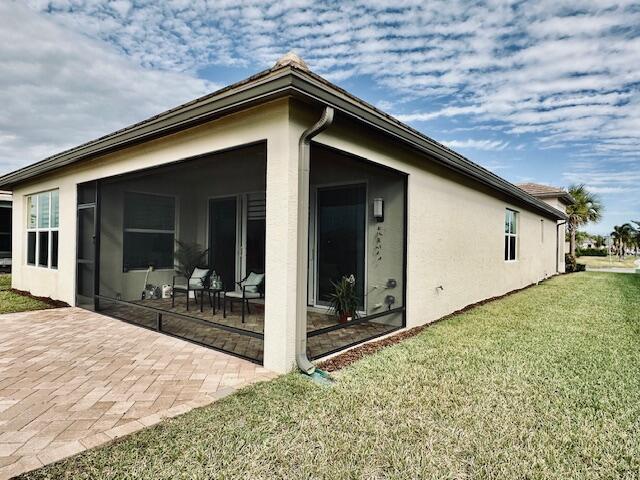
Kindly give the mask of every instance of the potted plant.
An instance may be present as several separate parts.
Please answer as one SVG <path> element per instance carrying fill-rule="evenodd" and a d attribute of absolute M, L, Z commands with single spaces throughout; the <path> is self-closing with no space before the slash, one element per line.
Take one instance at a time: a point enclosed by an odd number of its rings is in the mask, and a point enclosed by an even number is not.
<path fill-rule="evenodd" d="M 188 281 L 196 267 L 203 266 L 206 262 L 208 253 L 208 249 L 204 249 L 197 243 L 183 242 L 179 240 L 176 240 L 175 262 L 177 274 L 184 276 Z M 193 296 L 190 298 L 194 298 L 193 292 L 189 293 Z"/>
<path fill-rule="evenodd" d="M 330 311 L 339 318 L 339 323 L 345 323 L 350 319 L 348 317 L 357 318 L 358 297 L 355 290 L 356 280 L 353 274 L 348 277 L 343 276 L 340 281 L 336 283 L 332 282 L 334 293 L 331 294 L 330 303 Z"/>

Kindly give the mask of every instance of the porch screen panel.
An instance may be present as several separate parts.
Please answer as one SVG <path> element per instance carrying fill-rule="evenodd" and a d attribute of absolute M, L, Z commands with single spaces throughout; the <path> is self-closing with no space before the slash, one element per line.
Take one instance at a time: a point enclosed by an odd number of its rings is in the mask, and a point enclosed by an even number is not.
<path fill-rule="evenodd" d="M 334 290 L 333 284 L 339 282 L 343 276 L 354 276 L 356 280 L 356 292 L 358 296 L 360 306 L 364 304 L 365 236 L 366 189 L 365 185 L 353 185 L 345 187 L 325 188 L 318 190 L 317 205 L 317 220 L 318 236 L 317 241 L 318 261 L 318 298 L 321 303 L 328 303 Z"/>
<path fill-rule="evenodd" d="M 95 266 L 96 244 L 95 240 L 96 224 L 97 183 L 93 181 L 77 185 L 77 252 L 76 275 L 76 304 L 82 308 L 95 309 L 97 305 L 95 298 Z M 59 237 L 55 236 L 54 242 L 57 246 Z M 57 255 L 51 260 L 57 264 Z"/>
<path fill-rule="evenodd" d="M 262 362 L 263 338 L 263 298 L 252 299 L 243 323 L 241 303 L 222 303 L 223 291 L 233 288 L 244 264 L 238 254 L 246 239 L 251 246 L 259 236 L 254 226 L 264 221 L 265 177 L 262 181 L 253 172 L 266 171 L 266 154 L 243 153 L 238 156 L 227 151 L 221 156 L 214 154 L 101 179 L 92 191 L 78 191 L 79 225 L 79 240 L 78 291 L 93 295 L 84 306 L 139 326 L 175 336 L 258 362 Z M 217 282 L 206 281 L 202 284 L 184 277 L 189 270 L 188 266 L 196 263 L 204 268 L 209 264 L 222 278 L 226 288 L 218 289 Z M 190 246 L 199 251 L 210 249 L 207 255 L 190 254 Z M 242 178 L 238 178 L 238 162 L 243 165 Z M 176 245 L 176 239 L 185 244 L 184 248 Z M 95 246 L 95 266 L 92 259 Z M 266 152 L 266 144 L 259 148 Z"/>
<path fill-rule="evenodd" d="M 388 334 L 406 325 L 405 315 L 406 293 L 407 192 L 408 177 L 404 173 L 384 167 L 324 146 L 312 145 L 311 184 L 316 189 L 311 194 L 310 254 L 309 295 L 311 299 L 307 317 L 307 350 L 310 358 L 319 358 L 376 337 Z M 338 304 L 339 311 L 322 308 L 330 305 L 330 300 L 342 293 L 333 286 L 343 277 L 355 276 L 354 292 L 358 301 L 354 312 L 347 306 L 344 312 Z"/>

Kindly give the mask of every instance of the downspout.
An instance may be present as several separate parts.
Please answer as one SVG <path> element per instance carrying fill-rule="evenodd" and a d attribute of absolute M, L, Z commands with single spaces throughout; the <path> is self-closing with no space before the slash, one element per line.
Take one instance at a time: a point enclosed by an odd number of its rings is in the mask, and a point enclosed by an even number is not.
<path fill-rule="evenodd" d="M 559 228 L 567 223 L 567 220 L 557 223 L 556 240 L 556 273 L 562 273 L 560 272 L 559 271 L 559 265 L 560 261 L 559 257 L 560 247 L 560 243 Z"/>
<path fill-rule="evenodd" d="M 335 110 L 331 107 L 326 106 L 320 119 L 302 134 L 299 141 L 298 200 L 298 219 L 297 230 L 298 234 L 297 277 L 296 326 L 296 359 L 297 365 L 301 371 L 309 375 L 313 374 L 316 368 L 307 357 L 307 305 L 308 259 L 309 203 L 310 146 L 311 139 L 332 125 Z"/>

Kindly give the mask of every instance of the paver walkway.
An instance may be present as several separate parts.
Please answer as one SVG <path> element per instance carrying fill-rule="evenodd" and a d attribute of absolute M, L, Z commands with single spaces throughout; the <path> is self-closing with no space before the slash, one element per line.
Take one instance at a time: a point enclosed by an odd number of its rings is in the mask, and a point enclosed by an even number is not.
<path fill-rule="evenodd" d="M 193 408 L 208 404 L 250 383 L 275 377 L 273 373 L 253 363 L 75 307 L 50 310 L 0 315 L 0 480 L 39 467 L 157 423 L 163 418 L 179 415 Z"/>
<path fill-rule="evenodd" d="M 615 273 L 626 273 L 633 274 L 637 273 L 635 268 L 610 267 L 601 267 L 595 268 L 591 267 L 587 267 L 586 270 L 590 272 L 594 272 Z"/>

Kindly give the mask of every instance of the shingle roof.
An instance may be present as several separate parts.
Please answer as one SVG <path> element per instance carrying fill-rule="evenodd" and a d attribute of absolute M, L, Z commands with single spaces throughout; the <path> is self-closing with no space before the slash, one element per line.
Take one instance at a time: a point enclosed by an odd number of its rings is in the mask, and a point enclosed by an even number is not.
<path fill-rule="evenodd" d="M 546 198 L 557 197 L 563 200 L 567 203 L 573 203 L 573 199 L 567 191 L 560 187 L 552 186 L 530 182 L 520 183 L 516 184 L 516 186 L 535 197 L 542 198 Z"/>
<path fill-rule="evenodd" d="M 540 184 L 528 182 L 529 183 L 520 183 L 516 184 L 518 187 L 535 196 L 539 195 L 556 194 L 566 193 L 563 189 L 558 187 Z"/>

